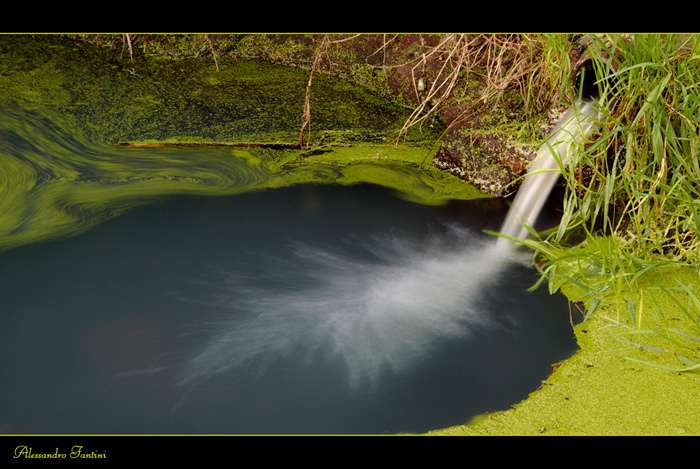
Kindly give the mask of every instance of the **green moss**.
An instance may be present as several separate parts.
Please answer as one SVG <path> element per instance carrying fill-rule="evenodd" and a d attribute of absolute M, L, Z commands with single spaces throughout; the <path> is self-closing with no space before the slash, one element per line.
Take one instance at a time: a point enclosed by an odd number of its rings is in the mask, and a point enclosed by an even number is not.
<path fill-rule="evenodd" d="M 46 112 L 59 114 L 63 120 L 72 119 L 86 137 L 100 142 L 177 140 L 220 141 L 298 142 L 309 70 L 287 67 L 260 60 L 235 60 L 221 57 L 218 72 L 213 62 L 195 59 L 157 60 L 139 55 L 133 64 L 123 50 L 104 46 L 98 49 L 88 43 L 55 36 L 3 35 L 0 39 L 0 91 L 21 100 L 25 105 L 41 106 Z M 411 111 L 364 87 L 317 72 L 311 91 L 311 128 L 313 141 L 319 140 L 323 132 L 342 129 L 363 132 L 381 133 L 392 139 Z M 408 139 L 433 140 L 440 130 L 435 128 L 432 135 L 412 133 Z"/>
<path fill-rule="evenodd" d="M 308 71 L 251 60 L 224 61 L 218 73 L 212 65 L 190 60 L 139 60 L 136 74 L 131 74 L 132 64 L 115 50 L 99 50 L 61 36 L 0 36 L 0 89 L 3 93 L 0 128 L 0 250 L 59 236 L 72 236 L 134 206 L 176 194 L 224 195 L 307 182 L 351 184 L 368 182 L 392 188 L 403 197 L 423 203 L 443 203 L 452 198 L 468 198 L 481 196 L 474 188 L 428 167 L 417 169 L 430 150 L 422 142 L 424 135 L 402 147 L 379 148 L 367 141 L 385 141 L 402 124 L 406 110 L 361 86 L 318 74 L 312 92 L 312 128 L 320 146 L 304 149 L 217 147 L 196 148 L 120 146 L 118 142 L 188 143 L 237 142 L 298 142 Z"/>
<path fill-rule="evenodd" d="M 581 351 L 557 366 L 555 372 L 543 384 L 542 388 L 511 409 L 477 418 L 467 425 L 431 432 L 433 435 L 700 435 L 700 421 L 696 403 L 700 401 L 700 374 L 696 372 L 678 373 L 631 361 L 639 360 L 672 366 L 679 366 L 672 353 L 661 353 L 649 348 L 632 345 L 626 342 L 640 342 L 635 336 L 617 334 L 630 332 L 634 327 L 627 311 L 621 310 L 613 297 L 609 297 L 589 320 L 574 328 Z M 684 313 L 658 287 L 672 288 L 678 286 L 677 280 L 697 290 L 700 286 L 696 270 L 692 268 L 666 268 L 649 273 L 639 280 L 639 286 L 645 293 L 645 303 L 650 305 L 643 329 L 663 326 L 662 313 L 678 327 L 683 327 Z M 581 293 L 569 285 L 563 291 L 571 298 L 577 298 Z M 654 345 L 668 348 L 668 342 L 657 341 Z"/>
<path fill-rule="evenodd" d="M 453 176 L 438 170 L 429 164 L 430 159 L 429 148 L 420 146 L 383 146 L 361 145 L 349 147 L 334 147 L 324 152 L 320 152 L 304 157 L 304 165 L 329 164 L 342 168 L 342 176 L 335 181 L 342 184 L 352 184 L 361 182 L 382 185 L 396 190 L 398 195 L 406 199 L 425 204 L 442 204 L 452 199 L 469 199 L 489 197 L 472 186 Z M 428 164 L 422 164 L 426 159 Z"/>

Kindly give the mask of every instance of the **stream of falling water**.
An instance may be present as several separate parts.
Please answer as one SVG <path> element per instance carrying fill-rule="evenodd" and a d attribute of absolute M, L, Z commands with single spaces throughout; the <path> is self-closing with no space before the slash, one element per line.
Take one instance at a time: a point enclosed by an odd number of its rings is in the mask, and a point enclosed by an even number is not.
<path fill-rule="evenodd" d="M 470 238 L 467 231 L 455 230 L 459 241 L 446 250 L 444 242 L 431 245 L 412 243 L 400 238 L 385 237 L 363 242 L 359 247 L 371 255 L 360 259 L 316 246 L 295 244 L 291 260 L 275 260 L 263 278 L 250 279 L 233 273 L 223 273 L 225 280 L 216 299 L 220 306 L 235 312 L 235 318 L 222 324 L 219 331 L 188 363 L 179 384 L 194 383 L 256 361 L 264 368 L 264 361 L 287 355 L 301 347 L 310 356 L 334 355 L 342 358 L 347 367 L 352 387 L 364 382 L 375 383 L 387 369 L 398 373 L 428 354 L 431 348 L 442 340 L 467 337 L 475 331 L 495 326 L 492 315 L 481 303 L 484 292 L 498 280 L 513 262 L 522 261 L 508 246 L 513 242 L 507 238 L 488 240 Z M 501 228 L 501 235 L 523 240 L 528 234 L 526 226 L 535 223 L 559 175 L 558 166 L 566 163 L 576 143 L 596 127 L 598 113 L 592 103 L 585 102 L 566 112 L 538 153 Z"/>
<path fill-rule="evenodd" d="M 500 231 L 502 235 L 517 239 L 524 239 L 529 235 L 526 226 L 533 226 L 536 221 L 556 182 L 560 175 L 560 165 L 566 165 L 571 153 L 580 139 L 589 136 L 598 123 L 599 113 L 592 102 L 583 102 L 579 106 L 575 106 L 567 110 L 560 120 L 545 144 L 541 147 L 529 168 L 528 172 L 521 185 Z M 501 237 L 497 243 L 501 246 L 512 244 L 509 239 Z"/>

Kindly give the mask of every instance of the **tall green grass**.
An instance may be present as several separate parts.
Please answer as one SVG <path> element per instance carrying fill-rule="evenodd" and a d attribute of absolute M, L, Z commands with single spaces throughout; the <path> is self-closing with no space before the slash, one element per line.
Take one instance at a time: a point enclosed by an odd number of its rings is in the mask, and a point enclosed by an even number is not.
<path fill-rule="evenodd" d="M 601 87 L 601 107 L 606 114 L 599 134 L 577 151 L 563 172 L 567 193 L 563 210 L 568 215 L 558 231 L 557 241 L 561 241 L 563 233 L 582 227 L 588 232 L 614 234 L 620 238 L 620 247 L 640 258 L 694 262 L 697 256 L 700 224 L 700 167 L 698 163 L 700 107 L 700 44 L 696 36 L 652 35 L 637 35 L 628 43 L 613 36 L 608 43 L 598 37 L 589 48 Z M 602 56 L 618 56 L 617 71 L 612 72 Z"/>
<path fill-rule="evenodd" d="M 611 320 L 625 324 L 633 335 L 661 337 L 673 350 L 679 347 L 692 352 L 696 358 L 674 352 L 684 367 L 670 369 L 686 371 L 700 369 L 697 346 L 700 341 L 700 302 L 689 285 L 681 285 L 656 291 L 672 298 L 675 305 L 687 318 L 685 331 L 660 324 L 649 330 L 646 315 L 654 316 L 658 325 L 663 312 L 637 281 L 651 270 L 672 265 L 697 265 L 700 245 L 700 128 L 700 41 L 697 35 L 662 34 L 637 34 L 631 37 L 618 35 L 594 36 L 587 48 L 600 96 L 600 106 L 604 113 L 599 132 L 580 145 L 561 170 L 565 192 L 560 226 L 550 232 L 537 234 L 523 243 L 533 250 L 553 292 L 566 283 L 581 293 L 576 300 L 585 303 L 587 319 L 604 300 L 616 305 L 617 316 Z M 570 74 L 561 82 L 562 89 L 576 89 Z M 560 47 L 561 40 L 558 35 L 552 38 L 555 48 Z M 568 243 L 574 233 L 584 241 Z M 680 301 L 678 295 L 685 295 L 687 301 Z M 669 351 L 655 346 L 656 351 Z"/>

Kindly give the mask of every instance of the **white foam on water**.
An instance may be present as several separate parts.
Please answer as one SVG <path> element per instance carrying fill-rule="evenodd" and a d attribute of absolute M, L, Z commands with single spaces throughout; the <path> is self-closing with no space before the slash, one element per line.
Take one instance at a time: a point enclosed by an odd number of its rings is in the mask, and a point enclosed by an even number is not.
<path fill-rule="evenodd" d="M 470 232 L 454 229 L 448 238 L 437 237 L 428 242 L 408 241 L 400 237 L 383 236 L 352 244 L 365 253 L 359 257 L 344 250 L 297 244 L 292 246 L 293 254 L 289 261 L 274 260 L 270 263 L 266 275 L 252 279 L 238 273 L 226 273 L 219 284 L 217 293 L 206 301 L 231 318 L 217 325 L 218 329 L 188 363 L 181 384 L 194 383 L 254 362 L 263 369 L 265 364 L 299 350 L 305 350 L 310 358 L 327 357 L 341 358 L 347 366 L 349 384 L 374 383 L 387 371 L 400 373 L 429 354 L 440 341 L 467 337 L 477 331 L 498 326 L 498 322 L 482 303 L 485 290 L 496 281 L 506 265 L 515 260 L 515 254 L 497 247 L 493 240 L 476 239 Z"/>

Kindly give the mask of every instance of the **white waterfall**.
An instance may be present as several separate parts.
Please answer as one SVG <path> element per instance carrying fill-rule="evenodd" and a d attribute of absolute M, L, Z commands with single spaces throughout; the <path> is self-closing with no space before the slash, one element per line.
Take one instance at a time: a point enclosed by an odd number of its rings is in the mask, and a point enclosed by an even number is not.
<path fill-rule="evenodd" d="M 543 144 L 530 166 L 500 231 L 503 235 L 517 239 L 524 239 L 529 235 L 526 226 L 532 226 L 537 219 L 553 187 L 560 175 L 560 165 L 566 165 L 569 156 L 581 139 L 589 136 L 595 129 L 599 121 L 599 113 L 592 102 L 584 102 L 567 110 L 560 120 L 545 144 Z M 506 238 L 499 238 L 497 242 L 501 247 L 513 243 Z"/>

